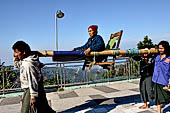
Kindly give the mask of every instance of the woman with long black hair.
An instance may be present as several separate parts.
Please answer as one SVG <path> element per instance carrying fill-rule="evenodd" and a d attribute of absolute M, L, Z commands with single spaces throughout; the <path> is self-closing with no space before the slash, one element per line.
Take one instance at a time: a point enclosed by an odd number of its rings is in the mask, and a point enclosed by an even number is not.
<path fill-rule="evenodd" d="M 166 104 L 170 103 L 170 92 L 164 90 L 163 87 L 168 86 L 169 86 L 170 69 L 170 58 L 169 43 L 166 41 L 162 41 L 158 44 L 158 48 L 159 54 L 155 59 L 154 71 L 153 75 L 152 80 L 155 84 L 154 85 L 155 102 L 155 103 L 157 106 L 157 113 L 162 113 L 162 104 Z"/>

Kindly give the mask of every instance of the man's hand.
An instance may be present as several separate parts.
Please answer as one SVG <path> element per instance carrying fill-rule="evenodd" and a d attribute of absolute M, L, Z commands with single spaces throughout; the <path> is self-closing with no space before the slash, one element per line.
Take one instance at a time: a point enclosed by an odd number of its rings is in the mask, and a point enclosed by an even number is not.
<path fill-rule="evenodd" d="M 84 51 L 85 55 L 88 55 L 90 52 L 90 48 L 89 48 Z"/>
<path fill-rule="evenodd" d="M 35 98 L 31 98 L 30 100 L 30 104 L 33 105 L 35 104 L 36 100 Z"/>
<path fill-rule="evenodd" d="M 13 53 L 13 57 L 17 57 L 16 53 Z"/>

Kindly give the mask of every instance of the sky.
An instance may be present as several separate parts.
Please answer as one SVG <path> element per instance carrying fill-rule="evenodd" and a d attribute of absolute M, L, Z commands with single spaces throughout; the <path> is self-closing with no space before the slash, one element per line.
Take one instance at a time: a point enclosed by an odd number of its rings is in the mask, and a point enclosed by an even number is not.
<path fill-rule="evenodd" d="M 120 45 L 120 49 L 124 49 L 137 48 L 137 44 L 139 41 L 143 41 L 143 39 L 146 35 L 152 40 L 154 44 L 158 44 L 161 40 L 165 40 L 170 42 L 170 6 L 170 0 L 0 0 L 0 42 L 1 40 L 0 49 L 0 61 L 5 63 L 5 65 L 13 65 L 13 51 L 11 48 L 13 44 L 17 41 L 22 40 L 28 43 L 32 50 L 56 50 L 56 32 L 55 13 L 60 9 L 64 14 L 64 18 L 57 18 L 58 50 L 61 51 L 66 51 L 85 44 L 89 37 L 88 32 L 88 27 L 91 25 L 98 25 L 98 34 L 102 36 L 106 44 L 107 44 L 111 33 L 114 33 L 123 30 L 123 33 Z M 49 58 L 41 58 L 40 60 L 45 63 L 51 63 L 53 59 Z"/>

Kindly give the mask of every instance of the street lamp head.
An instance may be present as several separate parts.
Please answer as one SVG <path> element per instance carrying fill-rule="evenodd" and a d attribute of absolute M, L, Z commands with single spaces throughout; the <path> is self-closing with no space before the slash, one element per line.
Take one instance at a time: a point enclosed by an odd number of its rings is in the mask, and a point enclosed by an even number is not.
<path fill-rule="evenodd" d="M 57 18 L 61 18 L 65 15 L 64 14 L 61 10 L 57 10 L 56 15 Z"/>

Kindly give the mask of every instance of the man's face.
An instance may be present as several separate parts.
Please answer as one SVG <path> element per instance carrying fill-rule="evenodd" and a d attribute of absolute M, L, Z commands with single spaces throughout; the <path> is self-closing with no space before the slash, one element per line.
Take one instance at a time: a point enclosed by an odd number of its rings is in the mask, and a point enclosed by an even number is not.
<path fill-rule="evenodd" d="M 149 55 L 147 54 L 143 54 L 143 57 L 147 57 Z"/>
<path fill-rule="evenodd" d="M 25 54 L 25 52 L 23 53 L 21 52 L 17 49 L 15 49 L 14 52 L 14 56 L 21 60 L 24 58 Z"/>
<path fill-rule="evenodd" d="M 158 50 L 161 55 L 164 54 L 165 48 L 161 45 L 160 44 Z"/>
<path fill-rule="evenodd" d="M 148 54 L 143 54 L 143 58 L 147 59 Z"/>
<path fill-rule="evenodd" d="M 90 38 L 91 37 L 92 37 L 96 35 L 96 33 L 91 29 L 93 28 L 89 28 L 88 30 Z"/>

